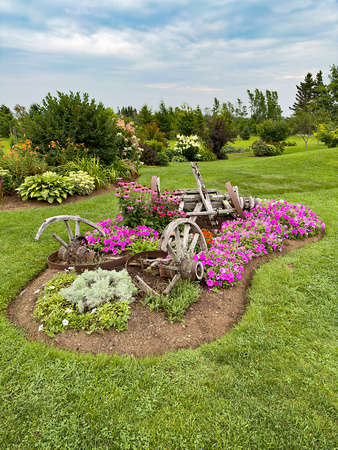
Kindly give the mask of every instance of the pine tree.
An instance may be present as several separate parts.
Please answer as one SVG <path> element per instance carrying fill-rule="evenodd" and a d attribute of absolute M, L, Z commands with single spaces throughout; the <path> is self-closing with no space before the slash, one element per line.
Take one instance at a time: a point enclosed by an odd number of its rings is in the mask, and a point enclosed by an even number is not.
<path fill-rule="evenodd" d="M 296 86 L 297 90 L 296 96 L 296 100 L 293 105 L 290 109 L 296 112 L 300 110 L 306 112 L 313 109 L 313 102 L 315 94 L 315 88 L 316 84 L 312 77 L 312 74 L 309 72 L 306 76 L 303 82 Z"/>

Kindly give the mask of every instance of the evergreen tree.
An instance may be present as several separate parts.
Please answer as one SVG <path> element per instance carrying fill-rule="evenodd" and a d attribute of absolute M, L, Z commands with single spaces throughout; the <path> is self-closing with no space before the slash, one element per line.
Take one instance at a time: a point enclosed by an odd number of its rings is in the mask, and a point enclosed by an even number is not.
<path fill-rule="evenodd" d="M 290 109 L 296 112 L 300 110 L 304 112 L 310 111 L 314 108 L 313 102 L 315 95 L 315 89 L 316 83 L 313 79 L 310 71 L 306 76 L 303 82 L 296 86 L 297 90 L 296 96 L 296 100 L 293 105 Z"/>
<path fill-rule="evenodd" d="M 15 120 L 13 114 L 9 108 L 3 104 L 0 107 L 0 137 L 5 138 L 9 138 L 12 131 L 12 129 Z"/>
<path fill-rule="evenodd" d="M 159 105 L 159 109 L 155 114 L 155 119 L 157 120 L 160 130 L 164 133 L 167 140 L 170 136 L 171 126 L 172 119 L 171 121 L 171 115 L 169 111 L 166 107 L 163 98 L 162 98 Z"/>
<path fill-rule="evenodd" d="M 148 107 L 147 104 L 143 104 L 137 115 L 137 119 L 136 120 L 139 125 L 143 127 L 144 126 L 153 122 L 154 120 L 154 116 L 151 108 Z"/>

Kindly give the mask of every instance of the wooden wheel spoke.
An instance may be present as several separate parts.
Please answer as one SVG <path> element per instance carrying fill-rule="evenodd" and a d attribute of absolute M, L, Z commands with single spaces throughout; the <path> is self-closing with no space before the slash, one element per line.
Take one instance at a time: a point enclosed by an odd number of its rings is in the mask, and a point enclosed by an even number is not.
<path fill-rule="evenodd" d="M 182 257 L 182 248 L 180 232 L 178 227 L 174 229 L 175 240 L 175 244 L 176 254 L 178 258 Z"/>
<path fill-rule="evenodd" d="M 185 256 L 187 252 L 188 248 L 188 244 L 190 229 L 191 227 L 189 223 L 186 223 L 184 226 L 183 236 L 182 249 L 182 256 Z"/>
<path fill-rule="evenodd" d="M 68 220 L 64 220 L 64 221 L 66 228 L 69 239 L 70 242 L 73 237 L 73 234 Z"/>
<path fill-rule="evenodd" d="M 80 234 L 80 222 L 81 221 L 77 220 L 75 222 L 75 236 L 79 236 Z"/>
<path fill-rule="evenodd" d="M 199 240 L 200 236 L 197 232 L 196 234 L 194 234 L 191 244 L 190 244 L 188 253 L 190 254 L 194 253 L 195 248 Z"/>
<path fill-rule="evenodd" d="M 172 247 L 168 241 L 167 246 L 167 250 L 174 262 L 178 263 L 180 262 L 179 259 L 176 254 L 174 249 Z"/>

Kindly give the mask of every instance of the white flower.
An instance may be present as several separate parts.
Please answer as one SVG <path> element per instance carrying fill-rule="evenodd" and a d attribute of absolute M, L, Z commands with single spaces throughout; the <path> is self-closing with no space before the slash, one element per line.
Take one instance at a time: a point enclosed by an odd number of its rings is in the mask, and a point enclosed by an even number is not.
<path fill-rule="evenodd" d="M 41 324 L 38 329 L 39 332 L 43 330 L 43 324 Z"/>
<path fill-rule="evenodd" d="M 49 286 L 50 291 L 51 290 L 55 289 L 55 286 Z"/>
<path fill-rule="evenodd" d="M 38 289 L 33 293 L 36 294 L 40 292 L 40 289 Z"/>
<path fill-rule="evenodd" d="M 92 314 L 96 312 L 96 308 L 93 308 L 91 311 Z"/>
<path fill-rule="evenodd" d="M 67 313 L 72 313 L 72 309 L 68 309 L 64 311 Z"/>
<path fill-rule="evenodd" d="M 69 323 L 67 319 L 64 319 L 62 322 L 63 326 L 67 326 Z"/>

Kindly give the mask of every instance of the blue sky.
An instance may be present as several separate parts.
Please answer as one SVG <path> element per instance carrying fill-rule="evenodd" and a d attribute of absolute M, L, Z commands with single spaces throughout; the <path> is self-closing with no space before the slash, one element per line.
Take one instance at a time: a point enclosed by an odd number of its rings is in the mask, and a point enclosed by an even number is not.
<path fill-rule="evenodd" d="M 40 103 L 47 93 L 84 91 L 97 101 L 114 108 L 131 105 L 139 109 L 144 103 L 156 110 L 162 97 L 167 106 L 180 106 L 184 102 L 193 107 L 211 107 L 216 96 L 220 102 L 235 102 L 238 97 L 248 106 L 247 89 L 272 90 L 277 91 L 284 115 L 290 115 L 289 107 L 294 103 L 297 84 L 303 80 L 307 72 L 316 73 L 322 69 L 325 83 L 331 66 L 338 63 L 338 0 L 332 0 L 203 0 L 99 0 L 0 0 L 0 102 L 11 108 L 17 103 L 26 107 L 35 102 Z"/>

